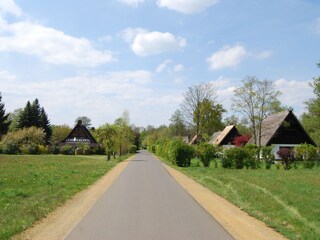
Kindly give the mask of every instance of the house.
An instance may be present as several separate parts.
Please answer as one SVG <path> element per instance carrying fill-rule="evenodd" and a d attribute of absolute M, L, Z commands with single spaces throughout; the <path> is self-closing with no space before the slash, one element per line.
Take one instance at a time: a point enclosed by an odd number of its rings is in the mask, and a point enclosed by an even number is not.
<path fill-rule="evenodd" d="M 316 146 L 315 142 L 311 138 L 305 130 L 297 118 L 293 113 L 293 109 L 288 109 L 288 110 L 271 115 L 264 119 L 262 123 L 261 140 L 261 146 L 274 146 L 273 151 L 276 159 L 280 159 L 277 153 L 281 148 L 292 148 L 295 146 L 306 143 Z M 254 137 L 249 140 L 248 144 L 255 144 Z"/>
<path fill-rule="evenodd" d="M 81 143 L 89 145 L 91 147 L 96 147 L 99 145 L 87 128 L 83 125 L 81 120 L 78 121 L 78 122 L 69 134 L 61 143 L 61 145 L 67 145 L 65 144 L 71 145 L 74 147 Z"/>
<path fill-rule="evenodd" d="M 209 143 L 212 144 L 219 146 L 223 146 L 225 147 L 234 145 L 233 142 L 234 138 L 241 135 L 237 129 L 235 125 L 228 125 L 230 126 L 226 126 L 223 131 L 220 131 L 213 134 Z"/>

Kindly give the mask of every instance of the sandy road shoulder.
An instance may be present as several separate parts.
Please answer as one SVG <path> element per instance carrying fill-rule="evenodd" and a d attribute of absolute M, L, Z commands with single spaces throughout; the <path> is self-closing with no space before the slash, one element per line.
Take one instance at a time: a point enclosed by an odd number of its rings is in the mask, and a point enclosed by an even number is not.
<path fill-rule="evenodd" d="M 286 238 L 268 226 L 264 223 L 250 216 L 239 208 L 235 206 L 223 198 L 214 193 L 180 172 L 172 168 L 165 164 L 163 164 L 172 177 L 192 196 L 199 204 L 223 226 L 233 237 L 237 239 L 250 240 L 254 239 L 257 240 L 282 240 Z"/>
<path fill-rule="evenodd" d="M 88 212 L 90 209 L 102 195 L 107 190 L 123 171 L 127 166 L 133 157 L 129 158 L 129 159 L 118 164 L 95 183 L 87 189 L 78 193 L 64 205 L 58 208 L 53 212 L 51 213 L 45 218 L 36 223 L 35 225 L 17 236 L 13 237 L 14 240 L 30 239 L 35 240 L 59 240 L 64 239 L 81 220 Z"/>

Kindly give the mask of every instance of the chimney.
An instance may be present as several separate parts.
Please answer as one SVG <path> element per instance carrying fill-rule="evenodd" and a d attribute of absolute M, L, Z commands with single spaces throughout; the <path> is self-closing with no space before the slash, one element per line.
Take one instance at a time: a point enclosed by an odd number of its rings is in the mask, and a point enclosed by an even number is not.
<path fill-rule="evenodd" d="M 78 125 L 82 125 L 82 120 L 78 120 Z"/>

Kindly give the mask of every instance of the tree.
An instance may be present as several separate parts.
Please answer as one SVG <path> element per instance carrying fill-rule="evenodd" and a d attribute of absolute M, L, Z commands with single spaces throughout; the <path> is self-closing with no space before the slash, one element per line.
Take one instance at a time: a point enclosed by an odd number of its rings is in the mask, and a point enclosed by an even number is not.
<path fill-rule="evenodd" d="M 10 124 L 11 123 L 9 119 L 9 114 L 6 114 L 5 111 L 5 106 L 3 102 L 2 104 L 2 96 L 0 92 L 0 140 L 4 134 L 5 135 L 8 132 Z"/>
<path fill-rule="evenodd" d="M 17 108 L 19 109 L 15 109 L 12 113 L 11 111 L 9 115 L 9 121 L 10 119 L 11 123 L 9 127 L 9 131 L 15 131 L 19 129 L 18 127 L 19 117 L 20 115 L 23 110 L 22 108 Z"/>
<path fill-rule="evenodd" d="M 217 123 L 220 124 L 222 115 L 225 111 L 221 104 L 217 104 L 216 101 L 215 89 L 212 83 L 202 83 L 188 88 L 188 89 L 184 94 L 184 100 L 181 106 L 181 110 L 184 115 L 184 119 L 187 124 L 195 130 L 195 133 L 198 137 L 200 140 L 204 133 L 210 129 L 207 128 L 214 128 Z"/>
<path fill-rule="evenodd" d="M 130 127 L 129 125 L 130 123 L 129 117 L 129 113 L 128 111 L 124 111 L 122 115 L 122 117 L 116 119 L 114 123 L 114 124 L 116 127 L 117 134 L 116 141 L 116 146 L 117 144 L 119 150 L 118 152 L 120 156 L 125 152 L 128 152 L 130 145 L 133 145 L 135 139 L 135 135 L 133 131 Z"/>
<path fill-rule="evenodd" d="M 52 130 L 51 143 L 54 145 L 58 145 L 60 143 L 67 137 L 71 130 L 72 129 L 68 126 L 66 125 L 53 125 L 51 126 Z"/>
<path fill-rule="evenodd" d="M 315 97 L 306 102 L 307 109 L 307 113 L 302 114 L 302 123 L 306 129 L 310 134 L 317 144 L 318 146 L 320 143 L 320 76 L 316 77 L 315 77 L 313 81 L 310 85 L 313 89 L 313 91 L 315 95 Z M 320 62 L 317 64 L 319 68 L 320 66 Z"/>
<path fill-rule="evenodd" d="M 116 148 L 116 144 L 117 130 L 115 125 L 107 124 L 105 124 L 96 129 L 97 140 L 102 144 L 107 154 L 107 160 L 110 160 L 112 154 L 116 151 L 115 146 Z"/>
<path fill-rule="evenodd" d="M 32 127 L 32 126 L 43 129 L 46 135 L 46 142 L 48 143 L 52 133 L 50 122 L 44 108 L 40 106 L 38 99 L 35 99 L 32 103 L 32 104 L 28 101 L 24 109 L 20 112 L 17 127 L 20 129 Z"/>
<path fill-rule="evenodd" d="M 169 127 L 170 127 L 173 136 L 183 136 L 186 134 L 187 130 L 185 124 L 184 125 L 183 115 L 181 111 L 181 110 L 177 109 L 173 114 L 170 119 L 171 123 Z"/>
<path fill-rule="evenodd" d="M 234 90 L 234 96 L 232 100 L 233 102 L 232 106 L 233 110 L 242 114 L 247 118 L 251 126 L 253 138 L 255 143 L 261 148 L 262 122 L 265 118 L 265 117 L 273 113 L 285 109 L 280 106 L 280 102 L 278 99 L 278 97 L 281 93 L 274 88 L 272 81 L 266 80 L 260 80 L 254 76 L 248 76 L 242 81 L 244 86 L 239 87 Z"/>
<path fill-rule="evenodd" d="M 78 116 L 80 117 L 76 118 L 75 123 L 76 125 L 80 120 L 84 126 L 88 128 L 92 125 L 91 123 L 91 119 L 85 116 Z"/>

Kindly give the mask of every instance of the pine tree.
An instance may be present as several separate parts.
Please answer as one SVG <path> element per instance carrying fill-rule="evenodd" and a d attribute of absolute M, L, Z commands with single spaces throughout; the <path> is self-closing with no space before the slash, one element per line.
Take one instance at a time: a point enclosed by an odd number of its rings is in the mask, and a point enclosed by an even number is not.
<path fill-rule="evenodd" d="M 19 115 L 18 126 L 17 126 L 19 129 L 28 128 L 32 126 L 33 126 L 33 115 L 32 107 L 30 101 L 28 101 L 26 105 Z"/>
<path fill-rule="evenodd" d="M 2 96 L 0 92 L 0 138 L 8 132 L 9 126 L 11 122 L 8 120 L 9 114 L 5 114 L 5 110 L 4 106 L 5 107 L 4 103 L 2 103 Z"/>
<path fill-rule="evenodd" d="M 46 141 L 48 142 L 52 134 L 52 131 L 49 119 L 48 118 L 47 114 L 44 108 L 42 107 L 40 111 L 40 124 L 41 128 L 43 128 L 46 134 Z"/>
<path fill-rule="evenodd" d="M 46 141 L 48 142 L 52 134 L 52 131 L 49 119 L 44 108 L 40 106 L 39 101 L 40 100 L 36 99 L 32 102 L 32 104 L 28 101 L 25 107 L 20 114 L 18 124 L 18 128 L 23 129 L 23 128 L 27 128 L 33 126 L 38 128 L 42 128 L 46 134 Z"/>

